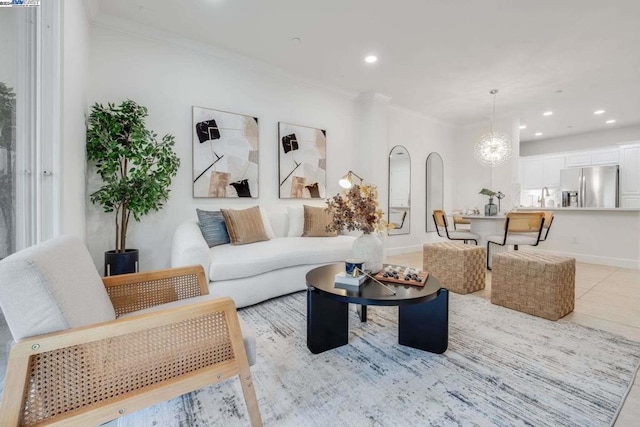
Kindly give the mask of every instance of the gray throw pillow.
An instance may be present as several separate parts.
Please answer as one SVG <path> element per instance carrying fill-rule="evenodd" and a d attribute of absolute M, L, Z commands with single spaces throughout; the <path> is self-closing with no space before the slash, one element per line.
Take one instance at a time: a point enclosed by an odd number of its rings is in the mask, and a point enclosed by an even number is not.
<path fill-rule="evenodd" d="M 219 211 L 207 211 L 196 209 L 199 221 L 199 226 L 203 235 L 203 236 L 209 247 L 212 247 L 230 243 L 230 239 L 224 219 L 223 214 Z"/>

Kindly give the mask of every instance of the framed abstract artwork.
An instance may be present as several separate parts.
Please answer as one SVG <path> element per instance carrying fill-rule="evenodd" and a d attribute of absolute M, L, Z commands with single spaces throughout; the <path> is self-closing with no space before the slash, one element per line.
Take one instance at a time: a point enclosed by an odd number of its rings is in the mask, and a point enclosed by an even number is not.
<path fill-rule="evenodd" d="M 326 196 L 326 134 L 325 130 L 279 122 L 279 198 L 309 199 L 318 198 L 323 200 Z"/>
<path fill-rule="evenodd" d="M 259 194 L 258 179 L 258 142 L 258 118 L 249 116 L 193 106 L 192 111 L 192 124 L 193 140 L 192 145 L 193 163 L 193 173 L 192 177 L 194 198 L 235 198 L 244 197 L 257 198 Z"/>

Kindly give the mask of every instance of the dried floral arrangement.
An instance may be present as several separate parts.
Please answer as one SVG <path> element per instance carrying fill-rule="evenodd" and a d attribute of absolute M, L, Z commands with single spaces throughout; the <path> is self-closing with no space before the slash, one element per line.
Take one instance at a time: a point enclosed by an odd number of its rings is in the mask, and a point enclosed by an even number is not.
<path fill-rule="evenodd" d="M 384 231 L 393 226 L 384 221 L 384 213 L 379 209 L 377 188 L 372 185 L 355 185 L 350 189 L 342 192 L 327 200 L 328 205 L 327 210 L 332 217 L 332 221 L 327 227 L 327 231 L 335 231 L 339 232 L 343 230 L 351 231 L 360 230 L 367 234 L 377 231 Z"/>

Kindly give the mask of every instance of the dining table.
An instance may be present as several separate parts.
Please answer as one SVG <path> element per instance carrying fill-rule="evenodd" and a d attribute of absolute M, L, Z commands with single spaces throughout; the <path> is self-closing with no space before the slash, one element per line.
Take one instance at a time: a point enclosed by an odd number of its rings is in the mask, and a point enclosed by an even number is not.
<path fill-rule="evenodd" d="M 470 231 L 478 235 L 479 236 L 478 245 L 487 248 L 487 236 L 492 235 L 504 235 L 504 222 L 507 215 L 501 214 L 491 216 L 470 214 L 471 215 L 460 215 L 461 217 L 470 221 Z M 490 251 L 490 255 L 502 252 L 505 252 L 509 250 L 509 246 L 491 245 Z M 489 255 L 489 265 L 491 265 L 490 261 L 491 257 Z"/>

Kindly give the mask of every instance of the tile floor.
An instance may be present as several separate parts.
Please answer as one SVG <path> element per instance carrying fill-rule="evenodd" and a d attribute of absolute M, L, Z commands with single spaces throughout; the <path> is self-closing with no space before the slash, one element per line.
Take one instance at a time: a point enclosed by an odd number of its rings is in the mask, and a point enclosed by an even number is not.
<path fill-rule="evenodd" d="M 576 268 L 576 302 L 574 312 L 562 318 L 573 322 L 597 329 L 604 330 L 624 336 L 631 340 L 640 341 L 640 270 L 635 270 L 591 264 L 577 263 Z M 636 426 L 640 425 L 640 380 L 638 375 L 615 424 L 616 427 Z M 390 256 L 386 259 L 388 263 L 410 266 L 416 268 L 422 268 L 422 252 L 414 252 L 405 254 Z M 473 293 L 475 295 L 490 299 L 491 285 L 491 272 L 487 271 L 486 289 Z"/>

